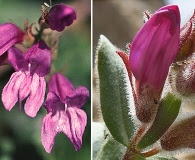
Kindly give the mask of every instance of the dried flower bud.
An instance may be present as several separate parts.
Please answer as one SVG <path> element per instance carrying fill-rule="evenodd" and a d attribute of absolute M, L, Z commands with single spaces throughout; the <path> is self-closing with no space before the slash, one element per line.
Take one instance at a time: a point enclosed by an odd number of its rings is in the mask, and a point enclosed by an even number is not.
<path fill-rule="evenodd" d="M 182 65 L 178 66 L 176 70 L 176 75 L 175 77 L 171 77 L 172 79 L 175 78 L 173 83 L 172 81 L 172 83 L 173 89 L 182 96 L 189 96 L 195 93 L 195 71 L 194 73 L 195 65 L 195 53 L 194 53 L 188 57 L 186 61 L 184 61 Z M 175 86 L 173 86 L 173 85 L 175 82 Z"/>
<path fill-rule="evenodd" d="M 58 4 L 52 7 L 48 13 L 45 18 L 45 21 L 49 26 L 52 30 L 56 30 L 60 32 L 64 30 L 65 26 L 70 26 L 76 18 L 76 14 L 74 9 L 72 7 L 65 5 L 61 3 L 62 4 Z"/>
<path fill-rule="evenodd" d="M 175 125 L 171 127 L 170 128 L 164 135 L 160 140 L 162 148 L 165 150 L 171 151 L 183 148 L 190 148 L 195 149 L 195 116 L 192 117 L 188 119 L 186 119 Z"/>

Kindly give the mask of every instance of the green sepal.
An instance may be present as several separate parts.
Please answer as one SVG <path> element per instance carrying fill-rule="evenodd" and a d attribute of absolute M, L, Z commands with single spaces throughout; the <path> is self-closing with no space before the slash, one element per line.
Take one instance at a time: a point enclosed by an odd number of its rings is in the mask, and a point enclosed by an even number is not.
<path fill-rule="evenodd" d="M 181 104 L 181 100 L 177 98 L 173 95 L 170 93 L 168 93 L 161 101 L 158 109 L 156 117 L 151 127 L 150 128 L 138 143 L 137 148 L 141 149 L 146 148 L 146 147 L 151 145 L 157 141 L 158 141 L 171 125 L 175 120 L 178 115 L 180 108 Z"/>
<path fill-rule="evenodd" d="M 126 146 L 129 146 L 129 141 L 132 136 L 134 132 L 134 124 L 131 117 L 130 112 L 130 94 L 131 90 L 130 85 L 128 74 L 124 63 L 120 57 L 116 52 L 116 49 L 107 38 L 102 35 L 101 34 L 99 42 L 99 47 L 97 50 L 98 55 L 97 56 L 97 71 L 98 69 L 100 100 L 101 109 L 103 116 L 103 118 L 107 127 L 112 135 L 114 139 Z"/>

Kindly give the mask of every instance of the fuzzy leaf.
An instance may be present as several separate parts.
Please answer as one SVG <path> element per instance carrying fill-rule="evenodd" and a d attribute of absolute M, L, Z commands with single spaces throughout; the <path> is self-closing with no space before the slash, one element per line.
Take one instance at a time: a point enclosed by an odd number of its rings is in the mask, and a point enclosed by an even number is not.
<path fill-rule="evenodd" d="M 160 139 L 161 137 L 171 125 L 175 120 L 179 112 L 180 107 L 181 103 L 181 100 L 177 99 L 175 96 L 170 93 L 168 93 L 162 100 L 160 103 L 157 113 L 156 117 L 151 127 L 142 138 L 138 144 L 138 148 L 141 149 L 142 149 L 150 145 L 151 145 Z"/>
<path fill-rule="evenodd" d="M 97 60 L 99 81 L 100 101 L 101 108 L 104 120 L 107 127 L 112 135 L 114 139 L 126 146 L 128 146 L 129 140 L 132 136 L 134 131 L 134 125 L 130 113 L 130 96 L 129 92 L 131 92 L 130 84 L 127 71 L 125 65 L 120 57 L 116 52 L 116 48 L 112 45 L 108 39 L 101 34 L 99 44 Z"/>
<path fill-rule="evenodd" d="M 106 140 L 97 156 L 95 160 L 118 160 L 122 159 L 123 155 L 124 156 L 126 149 L 126 147 L 118 142 L 114 140 L 115 139 L 111 137 L 107 140 Z"/>

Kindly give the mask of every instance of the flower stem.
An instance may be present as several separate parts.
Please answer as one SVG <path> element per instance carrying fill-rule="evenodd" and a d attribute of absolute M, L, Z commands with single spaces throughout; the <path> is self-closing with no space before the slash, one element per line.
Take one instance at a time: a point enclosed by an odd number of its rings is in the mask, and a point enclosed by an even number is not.
<path fill-rule="evenodd" d="M 141 137 L 145 131 L 146 127 L 143 123 L 138 130 L 135 136 L 132 141 L 131 147 L 134 148 L 136 148 L 136 146 Z"/>
<path fill-rule="evenodd" d="M 147 152 L 143 153 L 140 154 L 144 157 L 149 157 L 154 155 L 160 152 L 162 148 L 160 147 L 156 147 L 158 148 L 155 148 Z"/>

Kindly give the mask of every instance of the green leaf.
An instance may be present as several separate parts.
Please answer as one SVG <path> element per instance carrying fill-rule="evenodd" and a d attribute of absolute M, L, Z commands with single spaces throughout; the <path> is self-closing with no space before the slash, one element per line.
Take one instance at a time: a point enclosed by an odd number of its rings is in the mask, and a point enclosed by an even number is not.
<path fill-rule="evenodd" d="M 107 140 L 106 140 L 100 151 L 97 156 L 95 160 L 121 160 L 123 157 L 125 153 L 126 149 L 126 147 L 120 143 L 115 140 L 113 140 L 115 139 L 111 137 Z"/>
<path fill-rule="evenodd" d="M 99 80 L 100 101 L 101 109 L 105 123 L 110 132 L 114 138 L 116 140 L 126 146 L 128 146 L 129 140 L 132 136 L 134 131 L 134 125 L 130 113 L 130 95 L 131 89 L 127 71 L 125 65 L 120 57 L 116 52 L 116 48 L 112 45 L 108 39 L 101 34 L 99 44 L 97 60 L 97 65 Z"/>
<path fill-rule="evenodd" d="M 137 148 L 142 149 L 146 147 L 151 145 L 157 141 L 158 141 L 171 125 L 175 120 L 179 112 L 179 111 L 181 104 L 181 100 L 177 99 L 175 96 L 170 93 L 169 93 L 161 100 L 160 105 L 158 109 L 156 117 L 151 127 L 142 138 L 138 144 Z"/>

